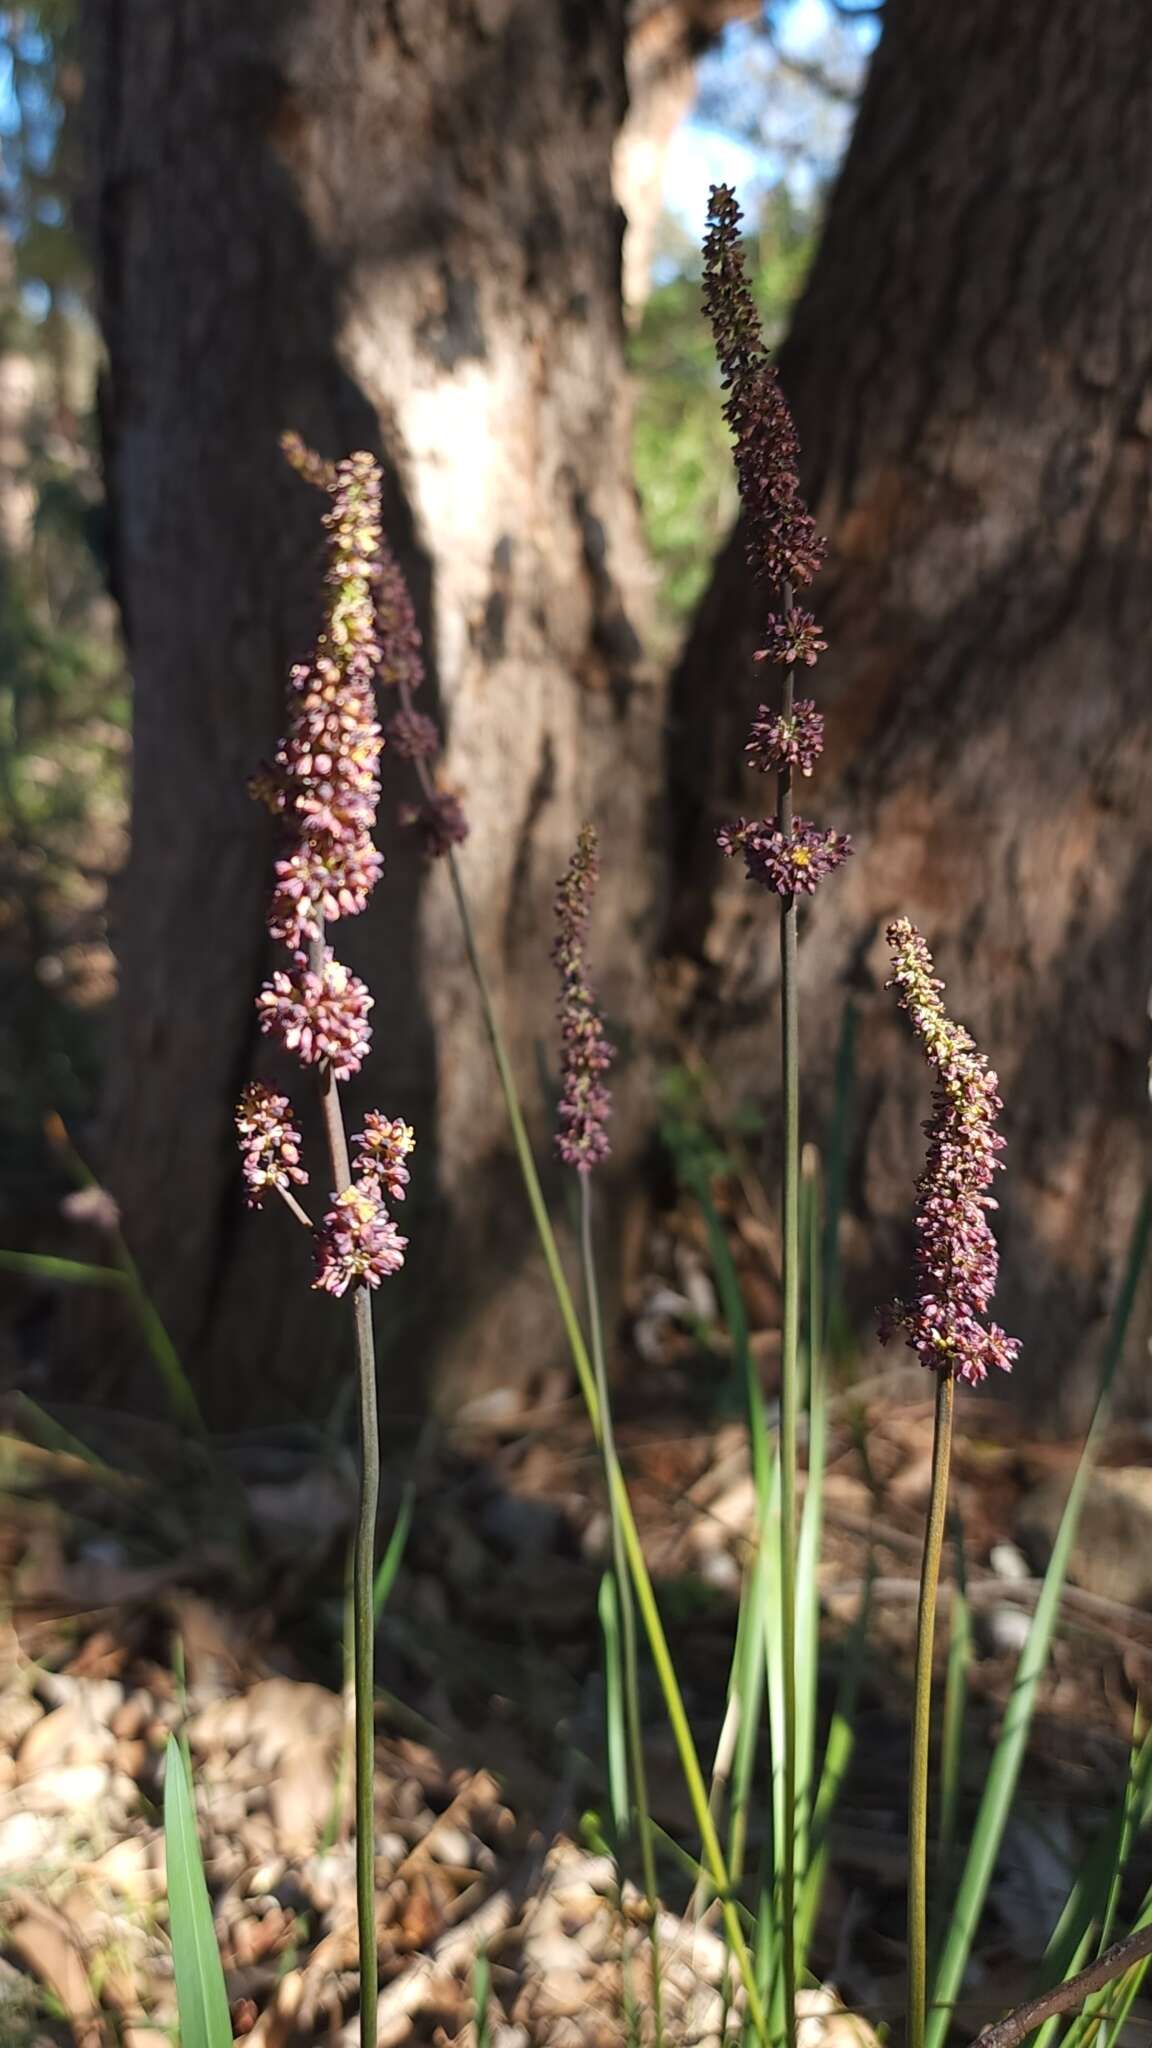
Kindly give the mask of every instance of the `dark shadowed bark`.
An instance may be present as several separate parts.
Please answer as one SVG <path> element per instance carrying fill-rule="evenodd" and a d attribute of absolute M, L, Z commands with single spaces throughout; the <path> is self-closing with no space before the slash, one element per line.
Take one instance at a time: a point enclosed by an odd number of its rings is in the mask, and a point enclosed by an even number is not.
<path fill-rule="evenodd" d="M 1152 35 L 1129 1 L 1003 0 L 887 0 L 884 32 L 812 277 L 783 355 L 782 372 L 804 443 L 807 483 L 833 548 L 815 597 L 831 648 L 820 668 L 831 746 L 806 811 L 855 835 L 856 859 L 822 889 L 802 941 L 809 1126 L 817 1134 L 844 997 L 854 995 L 862 1021 L 852 1210 L 869 1228 L 847 1232 L 860 1306 L 883 1291 L 902 1262 L 928 1084 L 884 981 L 883 926 L 899 910 L 920 922 L 949 983 L 949 1006 L 976 1031 L 1002 1076 L 1009 1149 L 1002 1191 L 1003 1321 L 1027 1343 L 1018 1376 L 1022 1398 L 1083 1403 L 1149 1155 L 1147 1007 L 1152 968 L 1152 159 Z M 699 1020 L 734 1083 L 760 1095 L 775 1066 L 764 1032 L 775 958 L 767 909 L 713 851 L 717 820 L 762 799 L 741 784 L 738 761 L 763 671 L 750 667 L 763 613 L 735 538 L 719 563 L 675 686 L 671 762 L 676 836 L 671 944 L 701 962 Z M 1147 1317 L 1133 1334 L 1132 1361 L 1146 1360 Z"/>
<path fill-rule="evenodd" d="M 536 1054 L 551 1042 L 550 898 L 582 817 L 593 816 L 606 844 L 595 953 L 608 1007 L 642 1025 L 653 934 L 653 834 L 662 705 L 641 650 L 646 576 L 630 474 L 620 295 L 621 224 L 609 172 L 625 101 L 624 0 L 85 0 L 95 186 L 92 224 L 109 361 L 105 413 L 115 563 L 136 691 L 132 854 L 114 920 L 123 986 L 109 1088 L 107 1170 L 147 1282 L 217 1421 L 331 1405 L 348 1317 L 308 1291 L 307 1246 L 286 1214 L 244 1214 L 230 1112 L 246 1078 L 281 1076 L 255 1031 L 252 998 L 271 961 L 262 922 L 273 848 L 270 824 L 245 797 L 245 778 L 278 733 L 287 665 L 304 651 L 319 610 L 319 501 L 282 463 L 277 438 L 290 425 L 330 456 L 366 445 L 385 461 L 389 530 L 414 584 L 432 671 L 427 709 L 439 707 L 473 830 L 461 861 L 537 1131 L 547 1122 Z M 555 1353 L 555 1324 L 506 1152 L 501 1111 L 444 870 L 427 871 L 393 827 L 410 771 L 387 758 L 381 834 L 389 866 L 368 914 L 339 927 L 339 952 L 376 992 L 374 1056 L 349 1102 L 409 1117 L 418 1131 L 409 1270 L 380 1303 L 387 1397 L 412 1408 L 436 1358 L 450 1386 L 523 1381 Z"/>

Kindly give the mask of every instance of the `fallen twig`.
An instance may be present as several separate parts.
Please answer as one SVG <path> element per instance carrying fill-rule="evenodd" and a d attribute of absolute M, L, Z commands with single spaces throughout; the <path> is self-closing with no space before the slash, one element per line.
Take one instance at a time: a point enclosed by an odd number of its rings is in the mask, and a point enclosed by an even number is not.
<path fill-rule="evenodd" d="M 1147 1925 L 1110 1947 L 1098 1960 L 1064 1982 L 1030 2000 L 981 2032 L 976 2038 L 972 2048 L 1014 2048 L 1049 2017 L 1069 2011 L 1081 2005 L 1085 1999 L 1126 1972 L 1131 1966 L 1152 1954 L 1152 1925 Z"/>

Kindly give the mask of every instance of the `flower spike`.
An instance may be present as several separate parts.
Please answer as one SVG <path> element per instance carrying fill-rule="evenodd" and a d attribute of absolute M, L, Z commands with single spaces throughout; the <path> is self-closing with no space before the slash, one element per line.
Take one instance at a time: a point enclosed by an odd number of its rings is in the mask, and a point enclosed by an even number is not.
<path fill-rule="evenodd" d="M 916 1213 L 918 1289 L 913 1299 L 896 1301 L 881 1319 L 881 1335 L 886 1339 L 900 1329 L 924 1365 L 975 1385 L 984 1380 L 991 1366 L 1010 1372 L 1020 1348 L 995 1322 L 984 1323 L 998 1274 L 998 1253 L 987 1215 L 996 1205 L 988 1192 L 1005 1142 L 994 1127 L 1001 1106 L 997 1078 L 967 1031 L 949 1019 L 940 998 L 944 985 L 934 974 L 932 957 L 919 931 L 904 917 L 888 926 L 887 937 L 894 961 L 891 982 L 937 1075 L 932 1114 L 924 1127 L 929 1139 L 927 1162 L 917 1185 Z"/>
<path fill-rule="evenodd" d="M 592 902 L 599 874 L 597 834 L 590 824 L 583 825 L 566 872 L 555 889 L 556 936 L 551 955 L 562 979 L 558 1010 L 561 1029 L 563 1081 L 556 1146 L 563 1161 L 585 1173 L 608 1157 L 610 1147 L 606 1127 L 611 1111 L 611 1098 L 602 1078 L 615 1060 L 615 1049 L 605 1035 L 596 999 L 587 977 L 586 948 Z"/>

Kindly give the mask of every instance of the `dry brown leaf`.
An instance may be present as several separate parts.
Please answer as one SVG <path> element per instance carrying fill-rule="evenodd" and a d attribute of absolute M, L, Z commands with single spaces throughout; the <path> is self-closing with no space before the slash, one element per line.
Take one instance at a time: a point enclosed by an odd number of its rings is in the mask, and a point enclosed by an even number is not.
<path fill-rule="evenodd" d="M 279 1980 L 268 2004 L 246 2036 L 250 2048 L 290 2048 L 295 2032 L 295 2023 L 305 1995 L 305 1972 L 299 1969 L 288 1972 Z"/>
<path fill-rule="evenodd" d="M 83 1766 L 103 1763 L 111 1754 L 115 1745 L 110 1730 L 97 1721 L 81 1698 L 76 1698 L 39 1719 L 29 1729 L 20 1745 L 17 1761 L 19 1779 L 26 1781 L 46 1771 L 69 1765 Z"/>
<path fill-rule="evenodd" d="M 18 1900 L 18 1917 L 8 1924 L 7 1945 L 60 2003 L 68 2019 L 77 2048 L 103 2048 L 105 2029 L 91 1985 L 81 1940 L 65 1916 L 45 1901 L 23 1893 Z"/>
<path fill-rule="evenodd" d="M 282 1853 L 293 1858 L 307 1858 L 318 1848 L 332 1811 L 336 1778 L 331 1742 L 311 1740 L 289 1751 L 269 1786 L 269 1803 L 278 1846 Z"/>

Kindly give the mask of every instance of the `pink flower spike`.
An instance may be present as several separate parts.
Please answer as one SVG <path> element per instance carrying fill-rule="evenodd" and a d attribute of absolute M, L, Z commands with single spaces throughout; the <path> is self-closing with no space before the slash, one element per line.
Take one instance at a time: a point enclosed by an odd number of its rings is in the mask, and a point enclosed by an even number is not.
<path fill-rule="evenodd" d="M 563 1085 L 558 1114 L 557 1150 L 564 1162 L 585 1173 L 608 1157 L 610 1149 L 606 1126 L 611 1112 L 611 1097 L 602 1079 L 617 1055 L 605 1034 L 597 1002 L 587 977 L 586 946 L 592 903 L 599 873 L 596 832 L 587 824 L 581 829 L 575 850 L 555 895 L 556 936 L 551 955 L 562 979 L 558 1011 L 560 1024 Z"/>
<path fill-rule="evenodd" d="M 880 1329 L 884 1341 L 900 1329 L 924 1365 L 977 1385 L 992 1367 L 1010 1372 L 1020 1348 L 995 1322 L 985 1323 L 998 1275 L 998 1249 L 987 1218 L 994 1206 L 989 1191 L 1004 1143 L 994 1124 L 1002 1105 L 996 1076 L 966 1030 L 949 1019 L 940 998 L 944 984 L 935 976 L 932 958 L 919 931 L 904 917 L 889 925 L 887 936 L 893 959 L 892 983 L 937 1076 L 931 1117 L 924 1126 L 929 1139 L 927 1161 L 917 1185 L 916 1217 L 918 1289 L 912 1298 L 894 1303 L 882 1315 Z"/>

